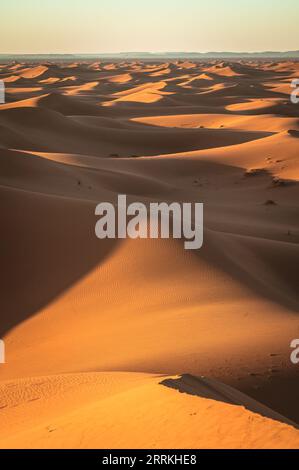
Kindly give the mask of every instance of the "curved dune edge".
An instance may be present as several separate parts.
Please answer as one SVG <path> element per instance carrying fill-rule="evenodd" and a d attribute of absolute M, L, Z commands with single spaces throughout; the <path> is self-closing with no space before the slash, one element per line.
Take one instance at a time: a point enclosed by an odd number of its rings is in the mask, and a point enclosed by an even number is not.
<path fill-rule="evenodd" d="M 2 424 L 0 434 L 0 448 L 181 448 L 293 448 L 299 446 L 299 431 L 280 416 L 237 391 L 212 380 L 185 375 L 172 377 L 156 376 L 151 374 L 115 373 L 94 373 L 76 374 L 41 377 L 1 383 L 1 406 Z"/>

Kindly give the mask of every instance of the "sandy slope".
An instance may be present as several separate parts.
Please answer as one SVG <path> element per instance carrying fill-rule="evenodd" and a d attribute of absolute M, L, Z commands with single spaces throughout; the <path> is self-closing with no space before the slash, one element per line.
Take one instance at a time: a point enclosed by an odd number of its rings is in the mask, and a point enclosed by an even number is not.
<path fill-rule="evenodd" d="M 290 364 L 290 341 L 299 335 L 298 304 L 299 217 L 298 196 L 299 109 L 287 101 L 286 84 L 299 70 L 298 63 L 225 63 L 214 61 L 210 63 L 123 63 L 7 65 L 1 69 L 0 77 L 6 81 L 7 103 L 0 107 L 0 184 L 2 267 L 2 303 L 0 335 L 6 341 L 6 364 L 0 365 L 1 415 L 0 447 L 298 447 L 298 367 Z M 130 200 L 200 201 L 205 203 L 204 247 L 197 252 L 187 252 L 179 240 L 97 240 L 94 234 L 96 202 L 115 201 L 119 193 L 127 194 Z"/>
<path fill-rule="evenodd" d="M 11 448 L 17 446 L 47 448 L 205 448 L 293 448 L 298 446 L 299 440 L 298 432 L 290 424 L 282 423 L 283 418 L 237 391 L 214 381 L 185 375 L 174 377 L 156 377 L 152 375 L 120 373 L 88 373 L 86 374 L 51 376 L 15 382 L 4 382 L 1 386 L 2 397 L 1 402 L 6 410 L 4 425 L 1 430 L 0 447 Z M 12 399 L 10 389 L 15 388 L 14 399 Z"/>

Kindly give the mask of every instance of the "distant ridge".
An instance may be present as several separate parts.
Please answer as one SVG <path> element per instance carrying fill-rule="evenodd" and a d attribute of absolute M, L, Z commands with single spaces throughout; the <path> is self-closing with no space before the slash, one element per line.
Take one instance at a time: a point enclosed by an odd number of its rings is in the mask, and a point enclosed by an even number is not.
<path fill-rule="evenodd" d="M 0 62 L 13 61 L 38 61 L 42 60 L 47 61 L 56 61 L 93 60 L 102 59 L 106 60 L 113 59 L 144 59 L 148 60 L 163 59 L 240 59 L 244 58 L 261 59 L 299 59 L 299 50 L 295 50 L 293 51 L 275 51 L 253 52 L 207 52 L 203 53 L 197 52 L 141 52 L 131 52 L 109 53 L 87 54 L 0 54 Z"/>

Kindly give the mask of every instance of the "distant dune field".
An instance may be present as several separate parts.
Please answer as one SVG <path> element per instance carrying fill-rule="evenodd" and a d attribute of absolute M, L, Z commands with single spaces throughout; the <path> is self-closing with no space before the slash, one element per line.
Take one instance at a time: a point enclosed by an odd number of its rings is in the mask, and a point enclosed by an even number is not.
<path fill-rule="evenodd" d="M 290 342 L 299 336 L 299 182 L 299 104 L 290 103 L 291 81 L 299 75 L 298 61 L 168 61 L 128 61 L 107 62 L 44 63 L 36 64 L 12 63 L 0 64 L 0 78 L 5 84 L 6 103 L 0 106 L 0 194 L 1 216 L 1 309 L 0 338 L 5 339 L 6 363 L 0 365 L 0 448 L 299 448 L 299 366 L 290 362 Z M 199 251 L 186 251 L 182 240 L 151 239 L 98 240 L 94 234 L 96 203 L 117 200 L 117 194 L 127 194 L 130 201 L 204 202 L 204 245 Z"/>

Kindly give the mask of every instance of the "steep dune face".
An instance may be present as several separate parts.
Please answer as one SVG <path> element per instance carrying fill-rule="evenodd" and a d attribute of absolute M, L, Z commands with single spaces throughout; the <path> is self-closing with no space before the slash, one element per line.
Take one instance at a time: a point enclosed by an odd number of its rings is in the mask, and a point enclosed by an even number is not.
<path fill-rule="evenodd" d="M 0 412 L 7 431 L 0 430 L 0 447 L 129 447 L 178 448 L 241 447 L 260 448 L 298 447 L 298 368 L 290 362 L 290 341 L 299 335 L 298 302 L 299 219 L 298 194 L 299 167 L 298 108 L 287 99 L 285 84 L 299 70 L 297 63 L 226 63 L 214 61 L 210 63 L 118 63 L 23 66 L 3 66 L 0 73 L 6 81 L 7 103 L 0 106 L 0 184 L 2 267 L 1 273 L 2 303 L 0 334 L 6 345 L 6 364 L 0 364 Z M 130 201 L 204 202 L 204 245 L 198 252 L 185 251 L 182 240 L 98 240 L 94 234 L 96 203 L 106 201 L 116 203 L 118 194 L 127 194 Z"/>

